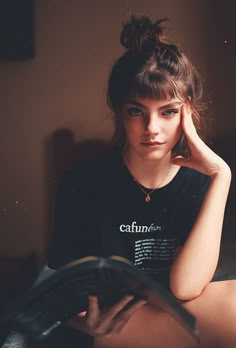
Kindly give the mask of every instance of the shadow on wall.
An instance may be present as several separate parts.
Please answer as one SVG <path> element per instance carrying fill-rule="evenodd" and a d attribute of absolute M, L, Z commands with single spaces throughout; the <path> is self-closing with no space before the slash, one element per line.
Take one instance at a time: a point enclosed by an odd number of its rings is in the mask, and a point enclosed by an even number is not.
<path fill-rule="evenodd" d="M 72 131 L 68 129 L 61 129 L 56 131 L 51 135 L 50 135 L 46 141 L 45 150 L 45 185 L 44 183 L 45 191 L 45 200 L 44 204 L 45 210 L 44 217 L 45 215 L 45 246 L 47 248 L 53 229 L 54 206 L 56 193 L 58 185 L 65 171 L 72 167 L 75 163 L 81 159 L 95 156 L 104 151 L 108 147 L 108 142 L 100 139 L 91 139 L 80 142 L 76 142 Z M 46 262 L 46 255 L 43 255 L 43 260 L 41 260 L 42 265 Z"/>
<path fill-rule="evenodd" d="M 45 225 L 44 234 L 44 244 L 46 250 L 52 232 L 53 226 L 54 203 L 57 187 L 65 171 L 71 167 L 80 159 L 91 157 L 100 153 L 107 148 L 108 143 L 102 140 L 96 139 L 76 143 L 72 132 L 67 129 L 61 129 L 52 134 L 47 140 L 45 148 L 45 196 L 44 206 L 45 211 L 44 216 Z M 7 302 L 12 300 L 23 292 L 32 285 L 36 278 L 39 271 L 46 262 L 47 250 L 44 255 L 38 255 L 32 254 L 26 257 L 19 257 L 14 258 L 0 257 L 0 307 Z M 8 330 L 6 327 L 6 331 L 0 332 L 0 347 Z"/>

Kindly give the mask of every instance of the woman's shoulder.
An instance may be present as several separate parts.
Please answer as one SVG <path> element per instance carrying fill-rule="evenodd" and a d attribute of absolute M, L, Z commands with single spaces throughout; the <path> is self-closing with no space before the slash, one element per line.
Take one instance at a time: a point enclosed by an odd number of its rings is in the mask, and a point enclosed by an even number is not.
<path fill-rule="evenodd" d="M 110 177 L 111 173 L 115 171 L 121 160 L 121 154 L 118 148 L 110 145 L 100 153 L 93 156 L 86 157 L 79 160 L 70 168 L 63 174 L 62 182 L 69 182 L 71 186 L 82 182 L 86 186 L 89 182 L 93 182 L 105 177 Z"/>
<path fill-rule="evenodd" d="M 189 178 L 189 180 L 204 181 L 210 181 L 210 176 L 209 176 L 198 171 L 194 169 L 187 167 L 182 166 L 180 169 L 181 169 L 183 177 L 184 176 L 186 177 L 184 178 Z"/>
<path fill-rule="evenodd" d="M 207 190 L 211 180 L 210 176 L 204 174 L 198 171 L 191 168 L 186 167 L 182 166 L 179 171 L 179 180 L 185 183 L 187 187 L 192 187 L 192 189 L 196 191 L 199 190 L 203 190 L 201 189 Z"/>

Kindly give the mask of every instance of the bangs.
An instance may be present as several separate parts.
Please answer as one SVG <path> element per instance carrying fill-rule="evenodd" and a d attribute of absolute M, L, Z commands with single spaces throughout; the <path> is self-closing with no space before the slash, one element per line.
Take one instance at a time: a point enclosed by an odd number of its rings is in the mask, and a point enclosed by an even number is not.
<path fill-rule="evenodd" d="M 145 71 L 144 73 L 140 73 L 136 75 L 134 80 L 131 85 L 129 94 L 128 92 L 129 97 L 142 98 L 154 99 L 161 100 L 165 100 L 170 98 L 181 97 L 182 93 L 179 83 L 171 76 L 165 73 L 151 70 L 152 71 Z"/>

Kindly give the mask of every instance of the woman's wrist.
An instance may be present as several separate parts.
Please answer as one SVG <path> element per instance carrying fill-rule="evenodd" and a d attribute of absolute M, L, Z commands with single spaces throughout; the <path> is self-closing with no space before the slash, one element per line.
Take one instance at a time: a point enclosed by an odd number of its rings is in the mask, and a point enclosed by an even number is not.
<path fill-rule="evenodd" d="M 231 179 L 232 175 L 231 170 L 229 166 L 226 162 L 222 160 L 222 162 L 219 166 L 214 172 L 211 176 L 212 179 L 219 178 L 222 180 L 223 179 L 229 182 L 231 181 Z"/>

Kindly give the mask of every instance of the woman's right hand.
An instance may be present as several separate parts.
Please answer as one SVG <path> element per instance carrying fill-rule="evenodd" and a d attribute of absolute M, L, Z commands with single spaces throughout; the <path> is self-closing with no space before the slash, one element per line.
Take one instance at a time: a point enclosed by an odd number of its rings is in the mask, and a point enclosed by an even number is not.
<path fill-rule="evenodd" d="M 99 307 L 98 300 L 97 296 L 88 296 L 88 311 L 80 313 L 75 317 L 67 321 L 68 325 L 73 328 L 84 332 L 92 336 L 99 336 L 110 335 L 120 333 L 128 321 L 137 310 L 143 306 L 147 302 L 144 300 L 139 300 L 129 306 L 125 308 L 135 297 L 131 295 L 126 295 L 119 301 L 114 305 L 106 309 L 102 310 Z"/>

